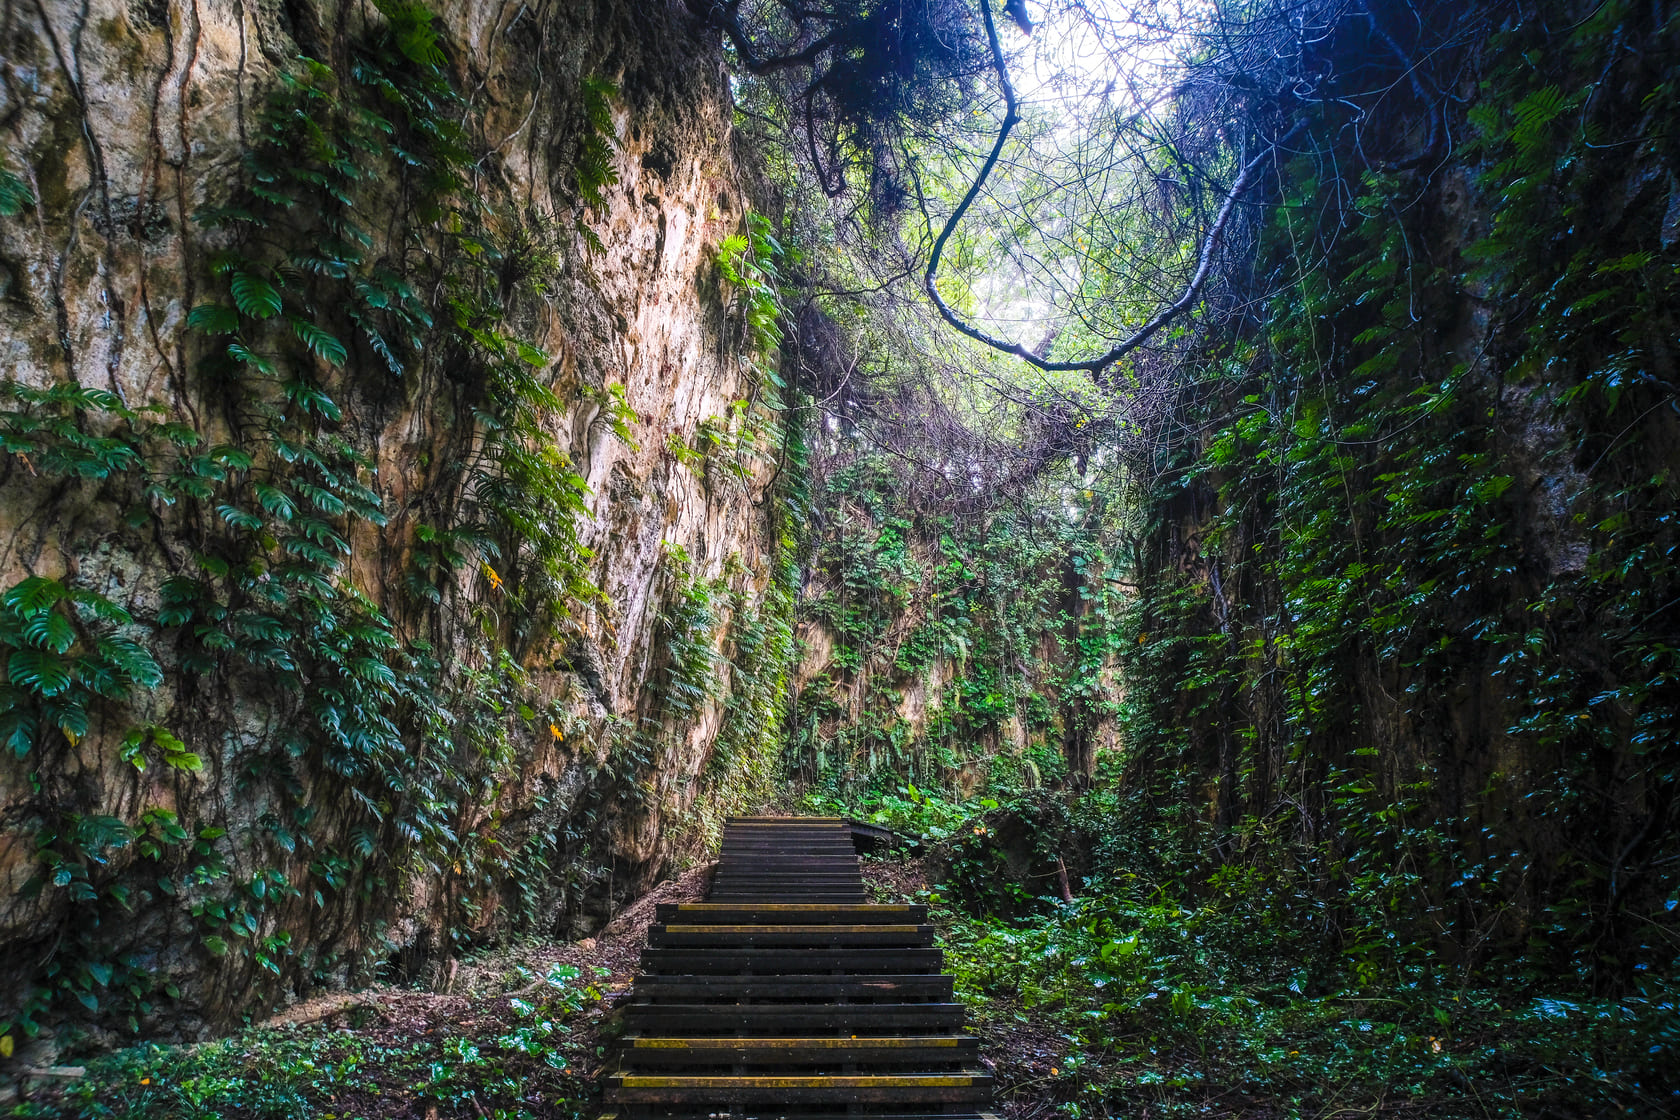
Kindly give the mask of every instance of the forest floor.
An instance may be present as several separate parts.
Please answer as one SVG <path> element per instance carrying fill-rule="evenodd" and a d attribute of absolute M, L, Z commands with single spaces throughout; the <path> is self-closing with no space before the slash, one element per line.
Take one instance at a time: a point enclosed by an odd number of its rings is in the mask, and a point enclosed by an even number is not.
<path fill-rule="evenodd" d="M 862 866 L 872 899 L 881 902 L 927 902 L 985 1065 L 997 1078 L 997 1112 L 1009 1120 L 1104 1117 L 1346 1120 L 1353 1116 L 1457 1118 L 1677 1115 L 1663 1078 L 1607 1078 L 1627 1106 L 1552 1109 L 1546 1102 L 1547 1088 L 1581 1064 L 1533 1057 L 1540 1043 L 1512 1032 L 1529 1020 L 1499 1019 L 1463 1032 L 1444 1046 L 1420 1028 L 1390 1029 L 1378 1002 L 1302 998 L 1275 1012 L 1245 994 L 1216 1018 L 1214 997 L 1181 998 L 1189 954 L 1149 959 L 1172 973 L 1143 985 L 1169 994 L 1157 1000 L 1147 990 L 1118 1014 L 1121 986 L 1091 980 L 1099 966 L 1120 969 L 1099 943 L 1115 945 L 1114 960 L 1143 961 L 1137 934 L 1120 940 L 1080 905 L 1057 918 L 1009 923 L 968 916 L 946 899 L 920 859 L 867 859 Z M 574 943 L 536 942 L 491 951 L 453 967 L 439 992 L 389 985 L 312 1000 L 225 1039 L 188 1046 L 141 1045 L 90 1059 L 82 1076 L 26 1080 L 20 1097 L 0 1101 L 0 1116 L 61 1120 L 592 1120 L 600 1110 L 595 1081 L 614 1029 L 613 1008 L 630 986 L 658 903 L 702 899 L 709 866 L 665 882 L 626 909 L 595 937 Z M 1153 922 L 1201 945 L 1190 911 L 1158 907 L 1134 927 L 1149 935 Z M 1637 1050 L 1657 1053 L 1674 1030 L 1654 1031 L 1646 1021 L 1625 1018 L 1612 1024 Z M 1503 1086 L 1488 1072 L 1496 1061 L 1520 1073 Z M 1604 1047 L 1570 1040 L 1569 1047 L 1600 1054 Z"/>
<path fill-rule="evenodd" d="M 43 1118 L 130 1118 L 152 1120 L 285 1117 L 289 1120 L 498 1120 L 595 1116 L 595 1078 L 610 1040 L 613 1007 L 630 986 L 658 903 L 701 900 L 711 868 L 708 864 L 664 883 L 625 909 L 595 937 L 572 943 L 534 943 L 498 950 L 453 968 L 442 992 L 387 985 L 308 1000 L 227 1039 L 194 1045 L 134 1047 L 89 1061 L 82 1078 L 44 1077 L 24 1081 L 9 1101 L 0 1098 L 0 1115 Z M 1055 1107 L 1032 1092 L 1034 1083 L 1054 1073 L 1062 1040 L 1039 1029 L 1019 1009 L 988 1007 L 976 1015 L 975 1031 L 983 1037 L 982 1061 L 1000 1080 L 1000 1112 L 1014 1120 L 1043 1116 Z M 875 901 L 916 901 L 928 888 L 920 861 L 871 859 L 864 862 L 866 882 Z"/>

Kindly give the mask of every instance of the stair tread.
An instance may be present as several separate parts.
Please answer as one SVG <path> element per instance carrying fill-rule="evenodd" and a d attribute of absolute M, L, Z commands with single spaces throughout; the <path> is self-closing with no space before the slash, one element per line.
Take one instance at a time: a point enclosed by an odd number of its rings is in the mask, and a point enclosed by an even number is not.
<path fill-rule="evenodd" d="M 850 1112 L 801 1112 L 791 1116 L 779 1110 L 745 1113 L 743 1120 L 1003 1120 L 996 1113 L 973 1111 L 954 1112 L 944 1111 L 936 1113 L 921 1112 L 909 1113 L 904 1112 L 859 1114 Z M 670 1120 L 712 1120 L 716 1113 L 701 1110 L 688 1113 L 665 1113 Z M 603 1112 L 596 1120 L 626 1120 L 615 1112 Z"/>
<path fill-rule="evenodd" d="M 656 918 L 667 921 L 666 914 L 700 917 L 748 912 L 762 912 L 768 914 L 794 914 L 820 916 L 883 916 L 927 913 L 926 905 L 868 903 L 864 904 L 798 904 L 766 903 L 747 905 L 732 903 L 707 902 L 703 903 L 663 903 L 656 906 Z"/>
<path fill-rule="evenodd" d="M 988 1120 L 994 1078 L 976 1065 L 978 1039 L 962 1032 L 966 1009 L 951 999 L 954 979 L 945 973 L 925 905 L 869 902 L 850 826 L 843 818 L 738 818 L 727 821 L 720 861 L 705 902 L 659 904 L 634 984 L 616 1009 L 625 1027 L 602 1083 L 607 1101 L 623 1105 L 628 1117 L 699 1118 L 726 1110 L 737 1116 L 836 1120 L 849 1116 L 880 1120 Z"/>
<path fill-rule="evenodd" d="M 655 947 L 644 948 L 641 957 L 642 968 L 659 975 L 777 975 L 794 973 L 843 972 L 860 975 L 914 973 L 920 970 L 937 974 L 943 964 L 943 951 L 935 947 L 879 947 L 813 946 L 794 948 L 735 948 Z"/>
<path fill-rule="evenodd" d="M 665 976 L 639 973 L 634 979 L 634 989 L 653 988 L 670 989 L 688 987 L 703 991 L 731 992 L 761 988 L 824 989 L 835 987 L 863 987 L 888 990 L 896 986 L 933 987 L 953 984 L 953 978 L 944 974 L 914 973 L 845 974 L 823 973 L 787 973 L 773 976 Z"/>
<path fill-rule="evenodd" d="M 639 1083 L 714 1085 L 721 1084 L 765 1084 L 769 1083 L 814 1085 L 823 1084 L 858 1085 L 891 1082 L 911 1082 L 946 1084 L 971 1084 L 977 1081 L 991 1082 L 993 1075 L 982 1069 L 951 1071 L 896 1072 L 879 1074 L 859 1073 L 829 1074 L 748 1074 L 620 1073 L 608 1074 L 608 1080 L 622 1084 Z"/>
<path fill-rule="evenodd" d="M 634 1049 L 781 1049 L 801 1046 L 829 1049 L 842 1049 L 850 1047 L 865 1047 L 886 1049 L 903 1048 L 940 1048 L 963 1049 L 978 1046 L 978 1039 L 968 1035 L 934 1035 L 930 1036 L 889 1036 L 857 1038 L 811 1037 L 753 1038 L 707 1037 L 685 1038 L 670 1038 L 651 1036 L 629 1036 L 624 1041 Z"/>

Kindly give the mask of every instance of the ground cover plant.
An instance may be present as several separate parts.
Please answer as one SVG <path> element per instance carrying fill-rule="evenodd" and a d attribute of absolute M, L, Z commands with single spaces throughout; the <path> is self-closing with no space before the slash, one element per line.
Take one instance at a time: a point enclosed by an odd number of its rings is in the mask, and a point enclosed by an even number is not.
<path fill-rule="evenodd" d="M 567 1120 L 598 1115 L 600 1102 L 595 1080 L 608 1038 L 613 1000 L 631 981 L 657 904 L 699 898 L 706 874 L 703 867 L 666 882 L 630 906 L 596 937 L 572 944 L 533 940 L 475 954 L 450 976 L 445 991 L 393 984 L 306 1001 L 261 1024 L 200 1044 L 130 1046 L 89 1060 L 84 1075 L 73 1081 L 49 1078 L 23 1082 L 25 1099 L 0 1110 L 0 1115 L 39 1120 L 248 1120 Z"/>
<path fill-rule="evenodd" d="M 1675 988 L 1660 976 L 1624 995 L 1596 996 L 1561 984 L 1497 985 L 1456 975 L 1419 945 L 1404 955 L 1412 967 L 1404 975 L 1372 974 L 1359 953 L 1337 952 L 1321 928 L 1296 923 L 1254 883 L 1226 873 L 1202 886 L 1137 874 L 1116 860 L 1128 847 L 1113 789 L 1100 785 L 1084 794 L 996 794 L 960 804 L 919 789 L 879 792 L 853 804 L 816 796 L 812 808 L 849 809 L 919 840 L 908 855 L 888 856 L 873 868 L 879 898 L 930 903 L 959 999 L 967 1005 L 1010 1116 L 1333 1116 L 1377 1113 L 1419 1117 L 1662 1116 L 1680 1107 L 1680 1083 L 1672 1060 L 1680 1041 Z M 1015 865 L 996 840 L 1023 820 L 1068 851 L 1085 851 L 1072 902 L 1055 891 L 1040 854 Z"/>

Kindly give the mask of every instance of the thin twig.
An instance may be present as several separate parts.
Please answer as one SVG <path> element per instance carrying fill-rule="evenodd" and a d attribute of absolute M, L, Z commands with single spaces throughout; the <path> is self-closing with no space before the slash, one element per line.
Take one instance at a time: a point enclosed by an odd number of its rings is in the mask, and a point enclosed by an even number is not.
<path fill-rule="evenodd" d="M 963 321 L 937 292 L 936 275 L 945 245 L 985 185 L 1020 115 L 988 0 L 981 0 L 981 9 L 997 75 L 1005 100 L 1005 116 L 991 151 L 961 202 L 948 218 L 933 247 L 924 276 L 924 289 L 943 319 L 958 332 L 993 349 L 1013 355 L 1042 370 L 1099 373 L 1139 347 L 1194 305 L 1212 269 L 1214 257 L 1237 202 L 1253 183 L 1261 167 L 1274 151 L 1301 130 L 1305 122 L 1299 121 L 1258 155 L 1243 162 L 1203 242 L 1196 270 L 1182 295 L 1124 340 L 1100 356 L 1077 361 L 1051 362 L 1018 344 L 993 336 Z"/>

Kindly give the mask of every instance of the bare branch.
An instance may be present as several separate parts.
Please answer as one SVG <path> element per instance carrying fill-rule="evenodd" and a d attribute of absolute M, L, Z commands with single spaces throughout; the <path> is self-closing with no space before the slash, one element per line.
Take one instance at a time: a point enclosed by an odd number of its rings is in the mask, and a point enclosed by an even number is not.
<path fill-rule="evenodd" d="M 813 65 L 820 56 L 834 44 L 836 38 L 832 33 L 820 37 L 798 52 L 768 57 L 761 57 L 754 48 L 751 38 L 741 24 L 739 16 L 739 0 L 729 3 L 712 3 L 706 6 L 691 3 L 691 8 L 699 12 L 728 38 L 747 70 L 757 75 L 776 70 Z M 788 9 L 798 19 L 812 18 L 835 22 L 839 19 L 835 15 L 796 7 Z"/>
<path fill-rule="evenodd" d="M 1005 114 L 996 141 L 965 196 L 947 220 L 932 249 L 924 277 L 924 289 L 943 319 L 960 333 L 987 346 L 1019 358 L 1045 371 L 1086 371 L 1096 375 L 1143 344 L 1194 305 L 1211 272 L 1215 254 L 1239 199 L 1254 182 L 1260 169 L 1273 151 L 1304 127 L 1299 121 L 1284 135 L 1268 144 L 1263 151 L 1243 163 L 1204 239 L 1196 269 L 1182 295 L 1115 347 L 1100 356 L 1078 361 L 1050 362 L 1022 346 L 989 334 L 961 319 L 937 292 L 936 275 L 945 245 L 979 194 L 998 161 L 1011 132 L 1020 119 L 1015 92 L 1010 81 L 989 1 L 979 0 L 994 64 L 1005 101 Z"/>

